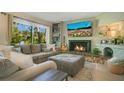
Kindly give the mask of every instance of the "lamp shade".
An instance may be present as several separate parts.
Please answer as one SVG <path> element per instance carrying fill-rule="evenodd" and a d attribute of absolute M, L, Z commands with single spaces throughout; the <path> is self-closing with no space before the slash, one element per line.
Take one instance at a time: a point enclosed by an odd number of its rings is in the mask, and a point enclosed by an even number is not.
<path fill-rule="evenodd" d="M 117 31 L 113 30 L 114 31 L 110 31 L 111 38 L 112 37 L 116 37 L 117 35 Z"/>
<path fill-rule="evenodd" d="M 108 36 L 114 38 L 118 37 L 119 35 L 119 31 L 113 30 L 109 31 L 108 32 Z"/>

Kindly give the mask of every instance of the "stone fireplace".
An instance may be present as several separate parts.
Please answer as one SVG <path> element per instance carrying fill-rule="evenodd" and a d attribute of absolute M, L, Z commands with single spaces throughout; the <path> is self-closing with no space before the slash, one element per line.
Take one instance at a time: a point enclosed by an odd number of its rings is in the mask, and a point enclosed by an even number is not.
<path fill-rule="evenodd" d="M 97 48 L 99 48 L 101 50 L 102 54 L 102 55 L 106 56 L 115 57 L 124 58 L 124 46 L 122 45 L 118 45 L 104 44 L 96 44 Z"/>
<path fill-rule="evenodd" d="M 91 52 L 91 40 L 69 40 L 69 50 L 72 51 L 86 52 Z"/>

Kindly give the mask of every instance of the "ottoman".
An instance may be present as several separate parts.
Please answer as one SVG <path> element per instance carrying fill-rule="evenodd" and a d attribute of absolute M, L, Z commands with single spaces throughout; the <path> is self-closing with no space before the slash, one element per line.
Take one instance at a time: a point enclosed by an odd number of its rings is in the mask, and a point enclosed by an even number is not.
<path fill-rule="evenodd" d="M 52 60 L 57 64 L 57 69 L 62 71 L 68 73 L 68 75 L 74 76 L 83 68 L 81 67 L 85 67 L 84 66 L 85 59 L 83 55 L 68 54 L 60 54 L 58 55 L 49 57 L 49 58 L 47 59 Z"/>

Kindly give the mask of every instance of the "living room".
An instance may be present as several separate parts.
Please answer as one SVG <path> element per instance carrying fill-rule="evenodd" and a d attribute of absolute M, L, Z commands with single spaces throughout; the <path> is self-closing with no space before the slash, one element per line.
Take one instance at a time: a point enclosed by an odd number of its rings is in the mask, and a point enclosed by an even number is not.
<path fill-rule="evenodd" d="M 1 12 L 0 15 L 0 55 L 1 69 L 0 74 L 1 72 L 0 79 L 2 81 L 43 81 L 61 81 L 65 80 L 72 81 L 103 81 L 101 80 L 108 81 L 117 81 L 124 80 L 124 58 L 123 60 L 124 54 L 124 31 L 123 33 L 124 27 L 124 12 Z M 5 65 L 1 64 L 5 62 Z"/>

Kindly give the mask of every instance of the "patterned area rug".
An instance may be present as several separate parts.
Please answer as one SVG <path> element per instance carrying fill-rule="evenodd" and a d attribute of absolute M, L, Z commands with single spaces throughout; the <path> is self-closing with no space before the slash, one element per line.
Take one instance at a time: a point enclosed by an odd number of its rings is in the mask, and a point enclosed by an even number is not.
<path fill-rule="evenodd" d="M 77 76 L 71 77 L 69 75 L 68 80 L 71 81 L 104 81 L 102 80 L 107 81 L 111 81 L 109 80 L 114 81 L 120 81 L 120 80 L 124 81 L 124 75 L 120 75 L 114 74 L 108 71 L 107 66 L 106 64 L 100 64 L 88 62 L 86 60 L 84 67 L 85 68 L 83 68 L 79 71 L 80 72 L 75 75 Z"/>
<path fill-rule="evenodd" d="M 91 69 L 85 67 L 83 68 L 82 69 L 76 76 L 72 77 L 69 76 L 68 79 L 70 81 L 92 81 L 93 80 L 92 71 Z"/>

